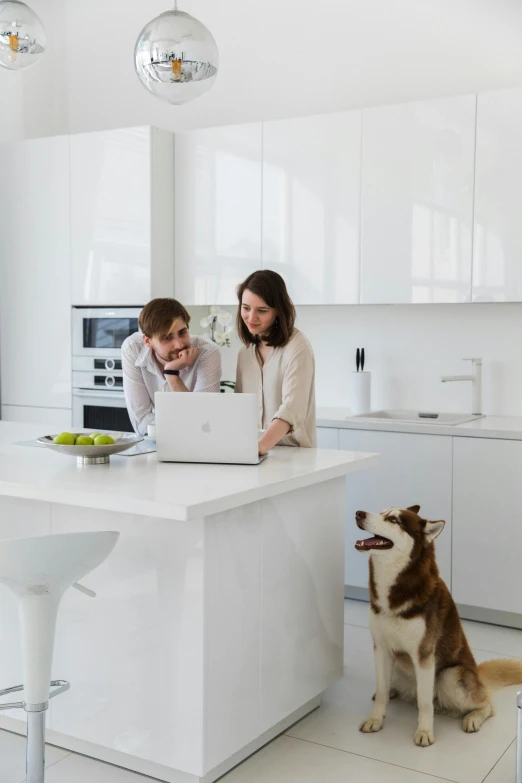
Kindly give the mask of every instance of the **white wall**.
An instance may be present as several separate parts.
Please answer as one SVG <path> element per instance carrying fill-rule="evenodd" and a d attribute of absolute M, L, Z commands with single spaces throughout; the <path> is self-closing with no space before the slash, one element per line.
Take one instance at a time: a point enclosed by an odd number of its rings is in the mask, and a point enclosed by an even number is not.
<path fill-rule="evenodd" d="M 209 27 L 217 41 L 220 54 L 220 73 L 210 92 L 193 103 L 173 108 L 151 97 L 139 84 L 133 69 L 133 46 L 142 27 L 155 16 L 173 5 L 165 0 L 109 0 L 68 0 L 67 67 L 70 132 L 150 123 L 173 130 L 308 114 L 450 94 L 466 93 L 522 83 L 522 60 L 520 56 L 521 4 L 515 0 L 393 0 L 303 0 L 180 0 L 180 8 L 197 17 Z"/>
<path fill-rule="evenodd" d="M 65 134 L 68 128 L 68 109 L 67 64 L 65 58 L 67 27 L 66 0 L 30 0 L 29 4 L 43 21 L 48 41 L 48 50 L 37 64 L 25 71 L 15 72 L 0 68 L 0 103 L 1 107 L 0 142 L 9 142 L 27 138 Z"/>
<path fill-rule="evenodd" d="M 471 371 L 470 364 L 462 361 L 463 357 L 478 356 L 483 357 L 483 413 L 522 416 L 522 304 L 469 304 L 464 305 L 417 305 L 298 307 L 298 326 L 310 340 L 314 349 L 317 373 L 316 386 L 318 406 L 349 407 L 348 386 L 350 373 L 355 369 L 356 347 L 365 347 L 367 369 L 372 372 L 372 408 L 407 408 L 436 411 L 471 412 L 471 383 L 440 383 L 441 375 L 466 374 Z M 239 344 L 237 337 L 231 349 L 222 349 L 225 374 L 234 379 L 235 358 Z M 205 308 L 191 308 L 191 313 L 197 314 L 192 325 L 194 333 L 199 332 L 199 319 L 207 312 Z"/>
<path fill-rule="evenodd" d="M 413 305 L 299 308 L 299 326 L 312 342 L 317 360 L 317 396 L 319 405 L 350 405 L 346 392 L 349 374 L 355 367 L 355 352 L 357 347 L 364 347 L 366 355 L 365 369 L 372 371 L 372 408 L 391 407 L 462 412 L 471 412 L 471 383 L 440 383 L 441 375 L 470 374 L 470 363 L 461 361 L 465 357 L 483 357 L 483 413 L 522 416 L 522 304 L 466 304 L 460 305 Z"/>
<path fill-rule="evenodd" d="M 217 40 L 220 53 L 220 73 L 210 92 L 192 103 L 176 107 L 159 102 L 144 90 L 134 73 L 133 52 L 137 36 L 146 23 L 173 4 L 167 0 L 30 0 L 30 4 L 42 18 L 49 38 L 49 49 L 38 65 L 23 74 L 2 73 L 0 80 L 1 107 L 10 106 L 9 126 L 0 126 L 0 141 L 14 137 L 46 135 L 149 124 L 174 130 L 303 115 L 447 95 L 476 92 L 522 84 L 522 60 L 521 55 L 522 5 L 518 0 L 362 0 L 265 0 L 256 3 L 239 0 L 181 0 L 180 7 L 208 25 Z"/>
<path fill-rule="evenodd" d="M 69 33 L 67 26 L 68 18 L 68 0 L 29 0 L 29 4 L 40 17 L 45 27 L 48 45 L 47 51 L 38 63 L 23 74 L 23 113 L 24 137 L 29 138 L 64 134 L 68 132 L 68 87 L 67 82 L 69 66 L 66 57 L 66 45 Z"/>
<path fill-rule="evenodd" d="M 1 108 L 0 135 L 0 143 L 18 140 L 24 137 L 23 116 L 23 95 L 22 91 L 23 77 L 21 73 L 10 72 L 0 67 L 0 96 Z"/>
<path fill-rule="evenodd" d="M 475 92 L 522 84 L 521 32 L 522 4 L 517 0 L 437 0 L 436 4 L 411 0 L 325 0 L 321 3 L 299 0 L 265 0 L 260 4 L 237 0 L 182 0 L 181 7 L 207 24 L 217 39 L 221 60 L 220 74 L 211 91 L 199 100 L 176 108 L 155 100 L 139 84 L 133 70 L 133 47 L 143 24 L 172 5 L 164 0 L 109 0 L 29 0 L 48 30 L 49 50 L 40 63 L 22 75 L 0 70 L 1 140 L 146 124 L 153 124 L 173 130 L 300 115 L 446 95 Z M 522 362 L 518 356 L 522 326 L 522 305 L 414 306 L 299 308 L 299 325 L 313 343 L 316 354 L 318 403 L 322 405 L 350 405 L 345 391 L 356 347 L 364 345 L 373 375 L 373 406 L 392 406 L 469 411 L 470 391 L 467 384 L 440 384 L 440 375 L 466 371 L 460 357 L 477 354 L 484 358 L 484 411 L 522 415 Z M 234 378 L 235 349 L 224 349 L 224 377 Z"/>

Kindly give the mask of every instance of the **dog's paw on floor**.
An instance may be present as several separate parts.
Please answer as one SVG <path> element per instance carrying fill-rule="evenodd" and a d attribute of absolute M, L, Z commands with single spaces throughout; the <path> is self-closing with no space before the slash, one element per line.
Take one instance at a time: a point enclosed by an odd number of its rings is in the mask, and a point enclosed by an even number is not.
<path fill-rule="evenodd" d="M 371 733 L 379 731 L 382 727 L 385 719 L 370 717 L 364 721 L 360 726 L 360 731 L 364 733 Z"/>
<path fill-rule="evenodd" d="M 424 747 L 428 747 L 434 744 L 435 740 L 433 731 L 428 730 L 424 729 L 418 729 L 414 737 L 414 741 L 417 746 Z"/>
<path fill-rule="evenodd" d="M 476 709 L 465 715 L 463 719 L 463 730 L 468 733 L 478 732 L 482 725 L 489 715 L 491 713 L 484 709 Z"/>

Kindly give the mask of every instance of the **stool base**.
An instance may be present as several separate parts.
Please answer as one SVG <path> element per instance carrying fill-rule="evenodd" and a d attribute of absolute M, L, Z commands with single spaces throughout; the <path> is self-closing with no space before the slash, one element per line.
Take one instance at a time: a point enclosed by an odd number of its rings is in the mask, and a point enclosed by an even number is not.
<path fill-rule="evenodd" d="M 30 704 L 23 702 L 0 704 L 0 710 L 4 710 L 20 708 L 25 710 L 27 715 L 26 771 L 26 783 L 44 783 L 45 771 L 45 718 L 49 704 L 49 700 L 38 704 Z M 64 680 L 51 681 L 50 686 L 56 689 L 48 694 L 50 699 L 64 692 L 70 688 L 70 683 Z M 5 689 L 0 691 L 0 696 L 16 692 L 22 692 L 24 688 L 23 684 Z"/>
<path fill-rule="evenodd" d="M 27 712 L 27 733 L 26 756 L 26 783 L 44 783 L 45 769 L 45 721 L 47 708 L 40 712 Z"/>

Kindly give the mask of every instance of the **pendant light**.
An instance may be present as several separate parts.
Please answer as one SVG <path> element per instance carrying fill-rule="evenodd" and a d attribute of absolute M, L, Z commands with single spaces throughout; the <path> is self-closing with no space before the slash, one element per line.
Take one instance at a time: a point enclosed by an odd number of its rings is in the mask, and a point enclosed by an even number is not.
<path fill-rule="evenodd" d="M 46 35 L 42 24 L 35 12 L 24 3 L 19 0 L 1 0 L 0 5 L 0 66 L 12 70 L 20 70 L 33 66 L 40 58 L 46 48 Z"/>
<path fill-rule="evenodd" d="M 187 13 L 178 10 L 176 0 L 174 9 L 164 12 L 146 25 L 141 32 L 135 45 L 135 67 L 137 75 L 145 88 L 157 97 L 171 104 L 181 104 L 197 98 L 211 87 L 217 74 L 218 66 L 218 52 L 216 43 L 210 31 L 199 21 Z"/>

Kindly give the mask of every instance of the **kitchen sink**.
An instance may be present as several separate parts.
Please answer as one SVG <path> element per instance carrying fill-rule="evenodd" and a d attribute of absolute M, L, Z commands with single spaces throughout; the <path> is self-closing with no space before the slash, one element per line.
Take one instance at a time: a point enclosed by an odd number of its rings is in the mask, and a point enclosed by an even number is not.
<path fill-rule="evenodd" d="M 474 421 L 485 416 L 481 414 L 441 413 L 427 411 L 395 410 L 385 409 L 364 414 L 360 414 L 348 418 L 355 418 L 369 420 L 396 422 L 452 426 Z"/>

